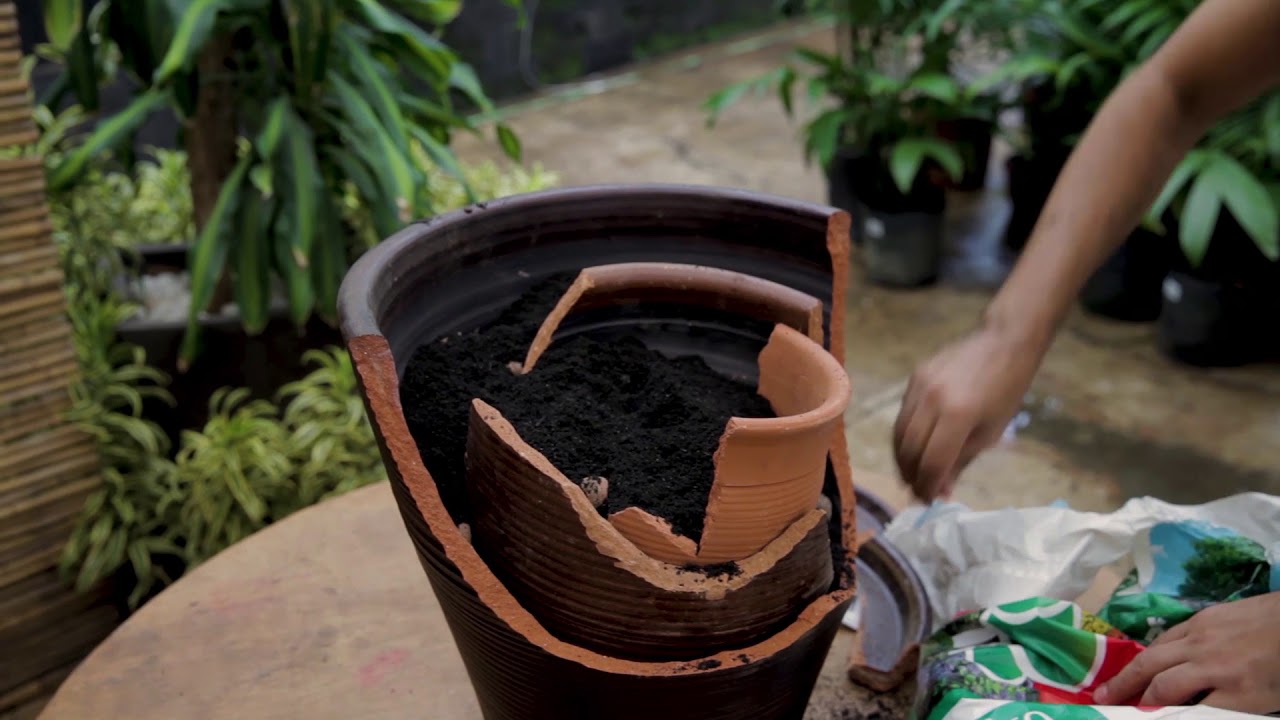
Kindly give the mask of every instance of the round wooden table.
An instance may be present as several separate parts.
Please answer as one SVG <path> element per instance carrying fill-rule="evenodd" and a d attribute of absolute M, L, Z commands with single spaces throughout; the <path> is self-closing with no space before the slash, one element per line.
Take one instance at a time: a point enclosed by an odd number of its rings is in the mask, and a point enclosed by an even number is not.
<path fill-rule="evenodd" d="M 41 715 L 42 720 L 80 720 L 94 717 L 136 720 L 238 720 L 356 718 L 479 720 L 478 704 L 442 614 L 405 531 L 387 483 L 378 484 L 308 508 L 256 534 L 201 565 L 143 607 L 108 638 L 70 675 Z M 909 687 L 890 697 L 877 697 L 850 682 L 846 676 L 852 632 L 842 629 L 827 661 L 805 718 L 904 717 Z"/>

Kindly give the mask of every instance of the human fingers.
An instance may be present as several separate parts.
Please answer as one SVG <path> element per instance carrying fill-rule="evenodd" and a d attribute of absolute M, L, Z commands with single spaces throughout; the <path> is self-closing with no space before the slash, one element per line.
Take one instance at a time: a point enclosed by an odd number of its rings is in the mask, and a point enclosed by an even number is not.
<path fill-rule="evenodd" d="M 921 484 L 919 472 L 920 462 L 938 418 L 933 408 L 926 404 L 921 404 L 908 421 L 897 451 L 897 459 L 902 478 L 912 489 L 918 498 L 924 501 L 932 501 L 931 489 Z"/>
<path fill-rule="evenodd" d="M 1153 678 L 1143 693 L 1140 704 L 1144 706 L 1174 706 L 1187 704 L 1206 690 L 1211 690 L 1213 686 L 1204 670 L 1189 663 L 1182 663 L 1160 673 Z"/>
<path fill-rule="evenodd" d="M 1179 624 L 1160 634 L 1149 646 L 1149 648 L 1154 648 L 1186 638 L 1190 632 L 1193 626 L 1193 619 Z"/>
<path fill-rule="evenodd" d="M 1095 699 L 1102 704 L 1120 704 L 1137 697 L 1145 690 L 1156 676 L 1165 671 L 1184 662 L 1186 658 L 1185 643 L 1170 643 L 1159 647 L 1150 648 L 1137 655 L 1119 674 L 1095 690 Z"/>
<path fill-rule="evenodd" d="M 925 491 L 931 498 L 943 494 L 949 494 L 958 467 L 972 428 L 970 419 L 964 415 L 944 415 L 939 417 L 928 437 L 917 467 L 915 485 Z"/>

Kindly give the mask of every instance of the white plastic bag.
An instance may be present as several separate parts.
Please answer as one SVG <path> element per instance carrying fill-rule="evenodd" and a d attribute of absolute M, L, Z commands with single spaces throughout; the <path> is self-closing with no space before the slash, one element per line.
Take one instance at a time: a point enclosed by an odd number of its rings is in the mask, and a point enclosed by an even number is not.
<path fill-rule="evenodd" d="M 1247 493 L 1196 506 L 1177 506 L 1149 497 L 1133 499 L 1111 514 L 1080 512 L 1061 507 L 1024 508 L 973 512 L 961 505 L 949 504 L 903 510 L 885 530 L 885 537 L 910 560 L 929 594 L 936 629 L 961 612 L 1039 596 L 1072 601 L 1088 589 L 1100 569 L 1111 566 L 1123 575 L 1136 566 L 1144 585 L 1151 577 L 1151 553 L 1159 550 L 1141 542 L 1144 533 L 1157 523 L 1193 520 L 1228 527 L 1268 548 L 1268 560 L 1275 564 L 1280 552 L 1280 498 L 1258 493 Z"/>

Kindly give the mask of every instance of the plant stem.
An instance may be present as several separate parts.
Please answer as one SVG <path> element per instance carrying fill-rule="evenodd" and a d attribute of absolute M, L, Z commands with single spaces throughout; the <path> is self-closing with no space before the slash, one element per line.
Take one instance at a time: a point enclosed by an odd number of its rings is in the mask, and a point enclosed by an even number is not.
<path fill-rule="evenodd" d="M 223 184 L 230 175 L 236 163 L 237 138 L 235 73 L 232 64 L 233 36 L 224 34 L 210 40 L 199 56 L 197 65 L 200 82 L 195 111 L 187 123 L 185 139 L 191 178 L 191 193 L 197 234 L 203 228 L 212 212 Z M 211 299 L 209 308 L 219 308 L 231 298 L 230 275 L 224 272 Z"/>

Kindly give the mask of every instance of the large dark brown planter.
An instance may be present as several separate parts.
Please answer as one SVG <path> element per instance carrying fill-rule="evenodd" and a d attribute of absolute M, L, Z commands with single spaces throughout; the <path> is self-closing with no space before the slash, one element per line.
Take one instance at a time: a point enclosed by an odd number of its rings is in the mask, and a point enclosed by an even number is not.
<path fill-rule="evenodd" d="M 343 285 L 340 303 L 342 325 L 404 522 L 455 637 L 486 718 L 800 718 L 845 609 L 853 598 L 853 554 L 841 554 L 832 585 L 773 633 L 749 646 L 692 655 L 689 659 L 649 661 L 618 657 L 557 637 L 513 594 L 454 522 L 420 456 L 401 407 L 399 379 L 415 347 L 447 333 L 479 327 L 534 284 L 555 273 L 620 262 L 677 262 L 717 267 L 771 280 L 820 299 L 824 305 L 823 344 L 842 362 L 849 216 L 831 209 L 750 193 L 699 187 L 641 185 L 549 191 L 492 202 L 409 227 L 371 251 L 354 266 Z M 751 372 L 762 337 L 740 345 L 715 334 L 719 325 L 709 317 L 669 312 L 660 305 L 650 315 L 590 315 L 560 330 L 569 333 L 622 324 L 648 327 L 655 345 L 670 344 L 702 355 L 712 367 Z M 832 442 L 822 492 L 832 507 L 827 539 L 845 548 L 856 548 L 855 500 L 842 428 Z"/>

